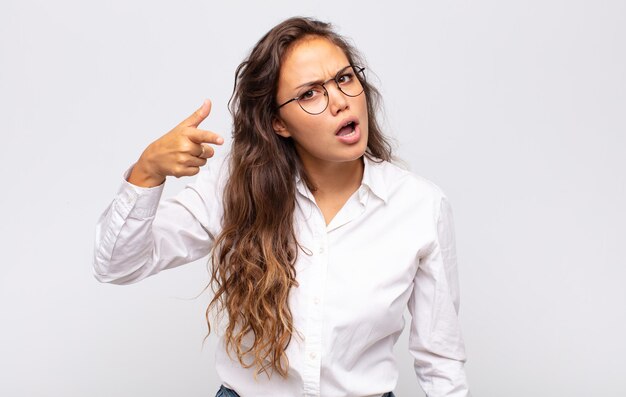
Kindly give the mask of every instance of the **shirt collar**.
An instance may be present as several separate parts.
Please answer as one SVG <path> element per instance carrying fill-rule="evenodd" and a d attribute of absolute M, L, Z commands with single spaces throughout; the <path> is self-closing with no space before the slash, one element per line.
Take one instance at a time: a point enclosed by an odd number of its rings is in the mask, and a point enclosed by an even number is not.
<path fill-rule="evenodd" d="M 387 187 L 385 182 L 382 167 L 383 161 L 378 159 L 374 160 L 370 159 L 367 155 L 363 155 L 364 171 L 360 189 L 359 190 L 360 199 L 363 203 L 364 186 L 368 189 L 376 196 L 387 203 L 388 197 Z M 310 191 L 306 186 L 299 173 L 296 173 L 296 189 L 304 196 L 310 198 Z"/>
<path fill-rule="evenodd" d="M 388 199 L 388 190 L 384 178 L 382 166 L 384 161 L 376 159 L 372 160 L 366 155 L 363 156 L 364 162 L 364 172 L 362 182 L 362 186 L 367 186 L 371 192 L 386 203 Z"/>
<path fill-rule="evenodd" d="M 310 199 L 314 201 L 310 191 L 301 177 L 300 172 L 296 172 L 295 180 L 296 184 L 296 188 L 301 195 Z"/>

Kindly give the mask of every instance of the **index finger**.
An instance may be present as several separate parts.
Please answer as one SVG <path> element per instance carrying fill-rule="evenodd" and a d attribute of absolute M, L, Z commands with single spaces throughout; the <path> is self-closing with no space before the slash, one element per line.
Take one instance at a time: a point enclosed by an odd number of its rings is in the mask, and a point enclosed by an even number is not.
<path fill-rule="evenodd" d="M 210 131 L 194 128 L 190 128 L 185 131 L 188 138 L 193 142 L 197 144 L 208 143 L 220 145 L 224 142 L 223 138 L 219 135 L 215 133 Z"/>

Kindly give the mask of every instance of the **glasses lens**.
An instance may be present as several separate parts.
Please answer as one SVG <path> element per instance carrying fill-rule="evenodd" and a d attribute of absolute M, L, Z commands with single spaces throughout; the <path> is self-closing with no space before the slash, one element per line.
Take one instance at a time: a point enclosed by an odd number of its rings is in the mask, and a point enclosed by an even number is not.
<path fill-rule="evenodd" d="M 328 101 L 328 96 L 325 88 L 321 85 L 313 85 L 308 87 L 301 93 L 297 96 L 299 97 L 298 102 L 304 111 L 313 114 L 318 114 L 324 111 L 327 105 Z"/>
<path fill-rule="evenodd" d="M 362 83 L 362 81 L 364 78 L 363 70 L 357 73 L 358 69 L 351 66 L 346 68 L 339 72 L 336 78 L 337 85 L 345 95 L 353 97 L 361 94 L 364 90 Z"/>

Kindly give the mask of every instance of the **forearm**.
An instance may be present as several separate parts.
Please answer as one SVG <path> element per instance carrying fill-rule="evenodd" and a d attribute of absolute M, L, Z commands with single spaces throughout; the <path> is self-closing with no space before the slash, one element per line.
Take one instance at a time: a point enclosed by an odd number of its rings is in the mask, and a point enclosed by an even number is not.
<path fill-rule="evenodd" d="M 138 269 L 150 267 L 153 258 L 154 248 L 154 239 L 152 233 L 152 225 L 162 192 L 163 186 L 156 187 L 151 189 L 136 189 L 131 184 L 124 182 L 120 187 L 117 195 L 100 217 L 97 223 L 96 228 L 94 258 L 94 275 L 100 282 L 129 283 L 139 279 L 138 275 L 132 276 Z"/>

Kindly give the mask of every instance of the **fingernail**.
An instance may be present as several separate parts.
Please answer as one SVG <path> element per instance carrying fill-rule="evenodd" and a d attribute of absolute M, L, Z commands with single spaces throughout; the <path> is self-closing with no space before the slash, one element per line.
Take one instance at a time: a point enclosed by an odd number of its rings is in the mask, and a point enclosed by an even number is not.
<path fill-rule="evenodd" d="M 218 137 L 216 140 L 216 143 L 221 144 L 225 141 L 223 139 L 222 137 Z"/>

